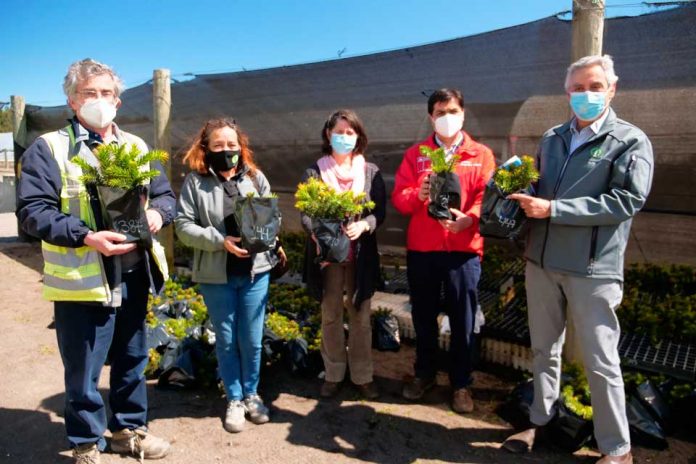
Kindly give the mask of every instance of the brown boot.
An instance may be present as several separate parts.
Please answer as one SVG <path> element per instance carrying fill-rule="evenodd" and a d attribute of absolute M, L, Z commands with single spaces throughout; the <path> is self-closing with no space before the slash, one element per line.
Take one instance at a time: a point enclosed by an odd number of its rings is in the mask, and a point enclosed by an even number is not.
<path fill-rule="evenodd" d="M 513 453 L 523 453 L 530 452 L 533 448 L 536 440 L 539 427 L 533 426 L 532 427 L 512 435 L 505 440 L 502 445 L 503 448 Z"/>
<path fill-rule="evenodd" d="M 78 446 L 73 449 L 74 464 L 100 464 L 100 453 L 98 449 L 96 444 L 92 443 Z"/>
<path fill-rule="evenodd" d="M 335 396 L 338 392 L 341 383 L 336 382 L 324 381 L 321 387 L 320 392 L 320 396 L 323 398 L 331 398 Z"/>
<path fill-rule="evenodd" d="M 123 430 L 112 432 L 111 449 L 114 453 L 129 454 L 140 458 L 141 463 L 143 459 L 160 459 L 168 455 L 171 449 L 171 444 L 167 441 L 153 435 L 142 429 L 123 429 Z"/>
<path fill-rule="evenodd" d="M 456 412 L 461 414 L 464 413 L 469 413 L 473 412 L 474 408 L 474 403 L 471 395 L 468 389 L 464 388 L 461 388 L 454 391 L 453 395 L 452 404 L 452 409 Z"/>
<path fill-rule="evenodd" d="M 627 453 L 619 456 L 615 456 L 605 455 L 601 459 L 597 461 L 597 464 L 632 464 L 633 462 L 631 451 Z"/>
<path fill-rule="evenodd" d="M 371 400 L 375 399 L 379 397 L 379 392 L 374 382 L 369 382 L 364 384 L 359 385 L 355 385 L 356 388 L 361 396 L 366 399 Z"/>
<path fill-rule="evenodd" d="M 435 378 L 430 378 L 426 379 L 417 377 L 414 377 L 410 382 L 405 384 L 402 391 L 402 396 L 406 399 L 414 401 L 422 398 L 426 391 L 433 387 L 435 384 Z"/>

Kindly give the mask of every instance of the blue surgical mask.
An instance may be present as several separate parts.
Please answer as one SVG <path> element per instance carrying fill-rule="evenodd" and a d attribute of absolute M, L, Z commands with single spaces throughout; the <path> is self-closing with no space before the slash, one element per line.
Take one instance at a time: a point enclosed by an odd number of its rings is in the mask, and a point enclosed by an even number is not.
<path fill-rule="evenodd" d="M 606 101 L 606 92 L 594 92 L 588 91 L 586 92 L 572 92 L 570 95 L 570 105 L 572 110 L 578 119 L 585 121 L 593 121 L 599 117 L 605 109 Z"/>
<path fill-rule="evenodd" d="M 357 140 L 357 135 L 353 135 L 341 134 L 332 133 L 330 141 L 331 146 L 334 152 L 341 155 L 345 155 L 351 153 L 355 147 Z"/>

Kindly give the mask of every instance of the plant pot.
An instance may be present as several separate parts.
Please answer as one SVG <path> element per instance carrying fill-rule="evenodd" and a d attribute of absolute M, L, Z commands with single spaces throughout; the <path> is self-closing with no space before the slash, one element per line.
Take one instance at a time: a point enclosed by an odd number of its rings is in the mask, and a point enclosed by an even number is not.
<path fill-rule="evenodd" d="M 147 198 L 147 186 L 139 186 L 128 190 L 103 186 L 96 186 L 104 214 L 104 219 L 106 227 L 127 237 L 123 243 L 137 243 L 147 249 L 152 248 L 152 236 L 150 232 L 145 209 Z"/>
<path fill-rule="evenodd" d="M 315 261 L 320 263 L 321 262 L 340 263 L 345 262 L 348 258 L 350 250 L 350 240 L 345 233 L 344 228 L 344 221 L 329 219 L 312 219 L 312 229 L 319 245 L 320 251 Z"/>
<path fill-rule="evenodd" d="M 483 237 L 507 239 L 514 239 L 523 234 L 526 229 L 527 218 L 518 201 L 506 199 L 507 195 L 502 192 L 492 179 L 486 185 L 482 202 L 481 213 L 479 224 L 479 232 Z M 526 194 L 533 195 L 534 191 L 531 185 L 528 189 L 518 192 Z"/>
<path fill-rule="evenodd" d="M 235 202 L 234 215 L 238 226 L 241 239 L 241 247 L 251 253 L 259 253 L 267 251 L 274 246 L 281 226 L 281 215 L 278 205 L 278 198 L 252 197 L 242 197 Z"/>
<path fill-rule="evenodd" d="M 428 215 L 435 219 L 453 219 L 452 214 L 449 210 L 450 208 L 461 209 L 461 188 L 458 175 L 452 172 L 449 173 L 443 173 L 431 174 L 430 179 L 430 202 L 428 206 Z"/>

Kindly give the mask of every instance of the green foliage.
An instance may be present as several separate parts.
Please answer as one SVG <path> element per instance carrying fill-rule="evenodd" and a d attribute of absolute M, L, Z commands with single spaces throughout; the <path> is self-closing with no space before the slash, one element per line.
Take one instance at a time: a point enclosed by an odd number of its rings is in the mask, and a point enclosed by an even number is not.
<path fill-rule="evenodd" d="M 143 155 L 135 144 L 118 146 L 111 144 L 102 144 L 94 152 L 98 162 L 98 167 L 92 166 L 79 156 L 72 158 L 72 162 L 79 166 L 84 174 L 79 178 L 83 183 L 129 190 L 140 185 L 159 175 L 159 171 L 155 169 L 143 169 L 155 160 L 164 163 L 168 157 L 166 152 L 159 150 L 153 150 Z"/>
<path fill-rule="evenodd" d="M 456 165 L 460 161 L 460 156 L 456 154 L 450 157 L 449 162 L 447 159 L 444 148 L 441 147 L 434 149 L 424 145 L 419 147 L 420 154 L 431 159 L 431 168 L 434 173 L 449 173 L 453 172 Z"/>
<path fill-rule="evenodd" d="M 288 341 L 296 339 L 301 337 L 299 325 L 295 320 L 291 320 L 287 317 L 276 312 L 268 314 L 266 321 L 266 326 L 282 339 Z"/>
<path fill-rule="evenodd" d="M 662 338 L 696 340 L 696 269 L 689 266 L 679 265 L 663 266 L 652 264 L 630 266 L 625 273 L 625 287 L 623 300 L 617 311 L 622 330 L 648 335 L 653 344 L 657 344 Z"/>
<path fill-rule="evenodd" d="M 494 173 L 493 178 L 495 183 L 504 194 L 510 194 L 527 188 L 539 178 L 539 173 L 535 167 L 533 158 L 529 156 L 521 156 L 521 165 L 513 166 L 507 166 L 499 169 Z"/>
<path fill-rule="evenodd" d="M 271 284 L 269 288 L 269 295 L 268 302 L 269 306 L 275 310 L 281 310 L 292 313 L 303 313 L 319 315 L 321 311 L 319 302 L 308 294 L 305 288 L 297 285 L 275 284 Z"/>
<path fill-rule="evenodd" d="M 288 259 L 289 271 L 294 273 L 298 273 L 302 272 L 306 235 L 304 232 L 281 232 L 279 235 L 279 239 Z"/>
<path fill-rule="evenodd" d="M 12 121 L 12 114 L 10 108 L 0 109 L 0 133 L 5 132 L 13 132 Z"/>
<path fill-rule="evenodd" d="M 391 315 L 392 315 L 392 310 L 388 308 L 383 307 L 379 307 L 374 310 L 372 314 L 372 318 L 387 317 Z"/>
<path fill-rule="evenodd" d="M 269 193 L 269 194 L 258 197 L 259 198 L 278 198 L 277 194 L 275 193 Z M 255 193 L 256 192 L 248 192 L 246 195 L 247 198 L 253 198 L 257 197 Z"/>
<path fill-rule="evenodd" d="M 365 210 L 369 210 L 374 209 L 375 205 L 373 201 L 365 202 L 365 193 L 356 194 L 351 191 L 342 192 L 338 192 L 317 178 L 310 178 L 307 182 L 299 184 L 295 196 L 296 201 L 295 207 L 303 213 L 313 218 L 320 219 L 326 219 L 343 220 L 353 216 L 358 216 Z"/>
<path fill-rule="evenodd" d="M 572 363 L 564 365 L 563 372 L 568 380 L 564 381 L 561 391 L 561 398 L 565 405 L 573 414 L 586 420 L 591 420 L 593 415 L 590 399 L 590 391 L 588 382 L 581 366 Z"/>

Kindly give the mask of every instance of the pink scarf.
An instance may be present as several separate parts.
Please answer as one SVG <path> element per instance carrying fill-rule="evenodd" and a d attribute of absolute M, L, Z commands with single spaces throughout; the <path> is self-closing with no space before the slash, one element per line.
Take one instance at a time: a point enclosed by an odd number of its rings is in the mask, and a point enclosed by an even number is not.
<path fill-rule="evenodd" d="M 320 158 L 317 163 L 320 170 L 322 181 L 339 192 L 351 190 L 356 194 L 363 193 L 365 186 L 365 159 L 361 154 L 352 155 L 351 169 L 346 169 L 338 165 L 332 155 L 327 155 Z"/>

